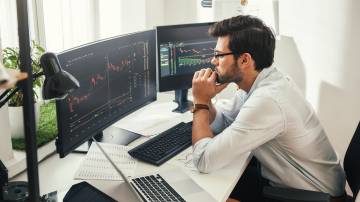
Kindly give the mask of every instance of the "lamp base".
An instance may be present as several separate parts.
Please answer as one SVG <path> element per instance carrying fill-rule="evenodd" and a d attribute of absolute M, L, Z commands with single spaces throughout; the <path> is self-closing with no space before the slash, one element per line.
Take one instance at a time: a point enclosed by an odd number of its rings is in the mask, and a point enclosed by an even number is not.
<path fill-rule="evenodd" d="M 2 188 L 2 197 L 4 198 L 0 198 L 0 201 L 9 202 L 27 202 L 29 201 L 28 196 L 29 196 L 28 187 L 28 183 L 23 181 L 16 181 L 14 182 L 10 182 Z M 56 191 L 45 195 L 40 198 L 40 202 L 57 202 L 57 193 Z"/>
<path fill-rule="evenodd" d="M 2 190 L 3 200 L 7 202 L 25 202 L 29 200 L 27 199 L 29 194 L 28 189 L 28 182 L 18 181 L 16 182 L 10 182 L 3 187 Z"/>

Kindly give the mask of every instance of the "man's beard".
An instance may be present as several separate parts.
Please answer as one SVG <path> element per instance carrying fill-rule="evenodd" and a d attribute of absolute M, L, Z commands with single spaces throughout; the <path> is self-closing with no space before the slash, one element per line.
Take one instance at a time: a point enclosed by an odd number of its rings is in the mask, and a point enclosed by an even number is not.
<path fill-rule="evenodd" d="M 236 62 L 234 62 L 229 69 L 229 71 L 222 75 L 218 72 L 216 68 L 215 67 L 216 74 L 217 72 L 217 77 L 216 81 L 221 84 L 234 82 L 235 83 L 241 82 L 243 78 L 242 74 L 239 70 L 238 66 L 237 66 Z"/>

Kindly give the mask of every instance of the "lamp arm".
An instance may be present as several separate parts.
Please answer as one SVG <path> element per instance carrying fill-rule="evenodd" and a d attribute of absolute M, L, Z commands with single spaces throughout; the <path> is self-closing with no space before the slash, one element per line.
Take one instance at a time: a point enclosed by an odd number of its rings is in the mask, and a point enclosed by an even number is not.
<path fill-rule="evenodd" d="M 0 96 L 0 102 L 11 90 L 12 89 L 8 89 L 4 91 Z M 0 109 L 2 106 L 3 105 L 0 105 Z"/>
<path fill-rule="evenodd" d="M 9 99 L 11 99 L 11 97 L 13 97 L 15 93 L 19 91 L 19 88 L 14 88 L 16 89 L 13 89 L 11 93 L 6 96 L 4 100 L 0 101 L 0 108 L 6 104 Z"/>
<path fill-rule="evenodd" d="M 43 70 L 42 72 L 40 72 L 33 74 L 33 81 L 39 77 L 44 75 L 44 74 Z"/>
<path fill-rule="evenodd" d="M 15 93 L 19 91 L 19 87 L 14 88 L 16 89 L 12 89 L 12 91 L 9 95 L 9 93 L 11 90 L 9 89 L 5 91 L 5 92 L 0 95 L 0 108 L 4 106 L 11 97 L 14 96 Z M 45 72 L 38 72 L 40 73 L 35 73 L 33 76 L 33 81 L 34 81 L 39 77 L 45 74 L 43 73 Z"/>

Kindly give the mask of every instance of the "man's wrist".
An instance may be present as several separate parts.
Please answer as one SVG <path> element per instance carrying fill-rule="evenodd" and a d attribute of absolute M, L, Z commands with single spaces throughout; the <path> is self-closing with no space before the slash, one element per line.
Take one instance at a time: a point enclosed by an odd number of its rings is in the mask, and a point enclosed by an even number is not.
<path fill-rule="evenodd" d="M 208 104 L 199 104 L 195 103 L 194 105 L 193 103 L 193 106 L 191 110 L 192 113 L 194 113 L 200 110 L 204 110 L 209 111 L 210 109 Z"/>
<path fill-rule="evenodd" d="M 193 103 L 195 104 L 199 104 L 208 105 L 210 104 L 210 101 L 206 100 L 194 99 Z"/>

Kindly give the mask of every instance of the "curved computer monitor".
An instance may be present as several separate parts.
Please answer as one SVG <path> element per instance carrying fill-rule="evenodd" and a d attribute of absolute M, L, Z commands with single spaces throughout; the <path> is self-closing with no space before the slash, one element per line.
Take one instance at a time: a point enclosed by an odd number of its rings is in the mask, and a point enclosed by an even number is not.
<path fill-rule="evenodd" d="M 211 62 L 216 44 L 216 38 L 209 36 L 208 31 L 209 27 L 214 23 L 196 23 L 194 24 L 188 24 L 164 26 L 159 26 L 156 28 L 157 36 L 158 71 L 158 80 L 159 84 L 158 87 L 160 92 L 175 90 L 175 102 L 177 102 L 179 106 L 173 111 L 180 112 L 186 112 L 191 102 L 187 100 L 187 91 L 192 85 L 192 80 L 194 72 L 203 68 L 212 68 Z"/>
<path fill-rule="evenodd" d="M 89 44 L 63 52 L 57 55 L 62 68 L 74 76 L 80 83 L 80 88 L 70 93 L 66 99 L 57 101 L 58 137 L 56 141 L 57 152 L 63 157 L 94 136 L 102 133 L 102 131 L 110 126 L 121 118 L 149 103 L 156 100 L 156 61 L 155 30 L 146 31 L 112 38 Z"/>

